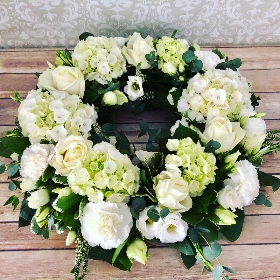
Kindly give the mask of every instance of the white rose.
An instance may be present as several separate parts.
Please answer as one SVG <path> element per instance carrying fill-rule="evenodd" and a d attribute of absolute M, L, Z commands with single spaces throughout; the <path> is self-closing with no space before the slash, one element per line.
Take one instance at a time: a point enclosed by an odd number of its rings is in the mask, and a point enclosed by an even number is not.
<path fill-rule="evenodd" d="M 29 207 L 33 209 L 37 209 L 42 206 L 48 203 L 50 199 L 49 192 L 45 189 L 41 188 L 43 189 L 40 189 L 31 193 L 31 195 L 27 198 L 28 204 Z"/>
<path fill-rule="evenodd" d="M 84 137 L 73 135 L 64 138 L 60 138 L 54 149 L 55 153 L 50 164 L 56 169 L 56 173 L 63 175 L 69 175 L 76 166 L 83 161 L 92 146 L 92 142 L 83 138 Z"/>
<path fill-rule="evenodd" d="M 116 248 L 128 238 L 131 229 L 133 225 L 133 220 L 129 208 L 126 204 L 122 203 L 118 204 L 105 202 L 97 203 L 89 202 L 84 208 L 83 213 L 80 218 L 81 226 L 81 232 L 84 238 L 92 247 L 100 245 L 104 249 L 109 249 Z"/>
<path fill-rule="evenodd" d="M 52 91 L 57 90 L 66 91 L 70 94 L 76 94 L 83 98 L 85 87 L 85 83 L 84 76 L 80 69 L 77 67 L 62 66 L 58 66 L 58 67 L 52 70 L 48 69 L 42 73 L 39 77 L 39 82 L 37 87 L 42 88 Z"/>
<path fill-rule="evenodd" d="M 102 101 L 103 105 L 122 105 L 123 103 L 127 103 L 128 101 L 127 97 L 120 91 L 119 90 L 115 90 L 113 91 L 109 91 L 104 94 L 102 98 Z"/>
<path fill-rule="evenodd" d="M 192 206 L 192 200 L 189 195 L 189 186 L 187 182 L 182 178 L 180 174 L 174 174 L 171 169 L 171 172 L 167 171 L 163 171 L 157 176 L 155 181 L 158 182 L 153 187 L 155 191 L 158 200 L 160 204 L 168 208 L 173 211 L 177 211 L 182 212 L 188 211 Z"/>
<path fill-rule="evenodd" d="M 258 196 L 260 187 L 257 175 L 257 171 L 253 164 L 247 160 L 238 161 L 235 165 L 235 172 L 230 174 L 229 175 L 229 179 L 224 180 L 224 188 L 218 192 L 218 201 L 220 205 L 221 205 L 226 209 L 231 208 L 232 212 L 237 208 L 241 209 L 245 206 L 250 205 L 257 196 Z"/>
<path fill-rule="evenodd" d="M 21 162 L 20 175 L 23 177 L 29 177 L 36 181 L 39 179 L 43 172 L 47 167 L 50 160 L 50 153 L 51 153 L 53 149 L 53 145 L 49 144 L 33 144 L 35 145 L 31 145 L 26 149 L 24 151 L 21 158 Z"/>
<path fill-rule="evenodd" d="M 140 97 L 144 95 L 144 92 L 142 84 L 143 82 L 142 78 L 138 76 L 128 76 L 128 79 L 127 84 L 124 88 L 124 91 L 128 96 L 131 101 L 134 101 Z"/>
<path fill-rule="evenodd" d="M 127 43 L 127 46 L 122 47 L 122 51 L 127 60 L 129 64 L 136 66 L 140 63 L 141 63 L 141 69 L 148 69 L 152 66 L 147 62 L 145 55 L 150 53 L 152 51 L 156 51 L 153 47 L 153 38 L 149 36 L 148 35 L 145 39 L 141 37 L 140 33 L 134 32 Z"/>
<path fill-rule="evenodd" d="M 152 206 L 146 208 L 140 213 L 139 218 L 140 219 L 136 220 L 136 226 L 137 228 L 142 234 L 145 238 L 150 240 L 151 239 L 155 238 L 155 233 L 157 229 L 158 223 L 153 221 L 148 217 L 147 212 Z"/>
<path fill-rule="evenodd" d="M 181 218 L 181 214 L 177 212 L 173 212 L 175 213 L 170 213 L 163 219 L 159 219 L 156 234 L 156 238 L 157 238 L 163 243 L 172 243 L 179 242 L 183 241 L 186 237 L 187 236 L 188 224 L 184 221 Z"/>
<path fill-rule="evenodd" d="M 240 126 L 240 122 L 230 122 L 228 118 L 220 116 L 216 116 L 211 120 L 209 122 L 207 118 L 205 129 L 202 135 L 200 132 L 200 136 L 203 142 L 208 143 L 212 139 L 219 142 L 222 146 L 214 152 L 219 153 L 229 151 L 233 149 L 244 137 L 246 133 Z"/>
<path fill-rule="evenodd" d="M 246 122 L 243 127 L 243 128 L 246 132 L 246 134 L 244 138 L 241 142 L 242 146 L 243 145 L 244 149 L 250 153 L 255 153 L 259 151 L 266 137 L 266 124 L 264 120 L 260 118 L 248 118 Z"/>

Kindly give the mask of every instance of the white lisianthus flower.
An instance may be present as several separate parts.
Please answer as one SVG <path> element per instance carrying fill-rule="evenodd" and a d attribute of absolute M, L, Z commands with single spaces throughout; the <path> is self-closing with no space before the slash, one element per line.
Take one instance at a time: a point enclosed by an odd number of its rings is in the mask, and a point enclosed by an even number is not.
<path fill-rule="evenodd" d="M 184 240 L 186 238 L 188 229 L 188 224 L 184 221 L 181 218 L 181 214 L 177 212 L 172 212 L 174 213 L 170 213 L 163 219 L 160 218 L 158 222 L 157 223 L 156 238 L 157 238 L 163 243 L 171 243 L 180 242 Z"/>
<path fill-rule="evenodd" d="M 22 155 L 21 160 L 20 175 L 23 177 L 28 177 L 36 181 L 39 179 L 43 172 L 47 167 L 50 161 L 50 157 L 52 156 L 53 149 L 53 145 L 51 144 L 32 144 L 34 145 L 30 145 L 27 149 L 25 149 Z M 24 181 L 24 184 L 30 186 L 26 188 L 30 188 L 32 184 L 30 181 Z"/>
<path fill-rule="evenodd" d="M 246 132 L 246 134 L 244 138 L 241 142 L 245 150 L 249 153 L 257 153 L 260 149 L 266 137 L 266 124 L 264 120 L 260 118 L 248 118 L 246 122 L 243 127 L 243 128 Z"/>
<path fill-rule="evenodd" d="M 42 73 L 39 77 L 38 87 L 46 89 L 50 91 L 58 90 L 61 91 L 65 91 L 72 95 L 73 94 L 79 95 L 82 98 L 84 95 L 85 88 L 85 84 L 84 75 L 78 67 L 63 66 L 59 66 L 52 70 L 48 69 Z"/>
<path fill-rule="evenodd" d="M 229 175 L 229 179 L 224 180 L 224 187 L 218 194 L 218 200 L 219 204 L 223 206 L 226 209 L 231 208 L 232 211 L 235 211 L 236 208 L 242 209 L 243 207 L 251 204 L 258 195 L 260 186 L 257 175 L 257 171 L 253 164 L 247 160 L 238 161 L 235 165 L 235 172 L 230 174 Z"/>
<path fill-rule="evenodd" d="M 43 206 L 49 202 L 50 198 L 49 193 L 46 189 L 42 188 L 30 193 L 32 194 L 27 198 L 28 204 L 28 206 L 32 209 L 37 209 L 42 206 Z"/>
<path fill-rule="evenodd" d="M 205 129 L 203 133 L 199 132 L 200 138 L 204 143 L 208 143 L 212 139 L 219 142 L 222 146 L 214 152 L 219 153 L 229 151 L 233 149 L 244 137 L 246 133 L 244 129 L 242 129 L 239 122 L 230 122 L 228 117 L 217 116 L 212 119 L 208 120 L 207 118 Z"/>
<path fill-rule="evenodd" d="M 184 180 L 181 176 L 180 172 L 174 173 L 172 169 L 167 168 L 167 171 L 163 171 L 159 174 L 158 174 L 154 180 L 154 185 L 153 187 L 155 191 L 156 196 L 160 205 L 164 206 L 168 208 L 172 211 L 184 212 L 189 210 L 192 206 L 192 200 L 189 194 L 189 187 L 188 182 Z"/>
<path fill-rule="evenodd" d="M 136 226 L 137 228 L 145 238 L 150 240 L 151 239 L 155 238 L 156 231 L 158 226 L 158 222 L 155 222 L 150 219 L 147 214 L 148 211 L 152 206 L 146 208 L 140 213 L 139 218 L 140 219 L 136 220 Z"/>
<path fill-rule="evenodd" d="M 148 257 L 148 249 L 146 243 L 142 240 L 138 238 L 131 243 L 129 245 L 127 248 L 126 253 L 131 262 L 136 261 L 137 261 L 145 265 Z"/>
<path fill-rule="evenodd" d="M 122 54 L 121 50 L 116 40 L 111 38 L 102 37 L 98 37 L 89 36 L 85 40 L 81 40 L 76 46 L 72 55 L 72 59 L 75 66 L 79 67 L 84 74 L 86 74 L 86 78 L 91 81 L 95 80 L 102 84 L 106 84 L 113 79 L 120 77 L 126 70 L 126 61 Z"/>
<path fill-rule="evenodd" d="M 144 55 L 149 54 L 153 51 L 157 52 L 156 51 L 153 46 L 153 39 L 151 36 L 147 36 L 145 39 L 141 37 L 140 33 L 134 32 L 132 36 L 128 39 L 127 45 L 122 48 L 122 52 L 126 58 L 129 64 L 133 65 L 136 67 L 140 62 L 141 64 L 140 68 L 143 69 L 148 69 L 152 66 L 147 62 L 146 56 Z"/>
<path fill-rule="evenodd" d="M 100 245 L 104 249 L 109 249 L 116 248 L 127 239 L 128 236 L 133 225 L 133 220 L 129 208 L 126 204 L 122 203 L 120 204 L 104 202 L 99 203 L 95 203 L 89 202 L 84 208 L 83 213 L 80 217 L 81 227 L 81 232 L 84 238 L 88 243 L 92 247 Z"/>
<path fill-rule="evenodd" d="M 127 84 L 124 88 L 124 91 L 128 96 L 131 101 L 134 101 L 140 97 L 144 95 L 144 92 L 142 84 L 143 82 L 142 78 L 139 76 L 128 76 L 128 79 Z"/>
<path fill-rule="evenodd" d="M 113 90 L 115 91 L 109 91 L 104 94 L 102 98 L 102 104 L 106 106 L 118 105 L 122 105 L 123 103 L 127 103 L 128 101 L 127 97 L 122 92 L 118 90 Z"/>
<path fill-rule="evenodd" d="M 84 137 L 74 135 L 70 135 L 65 138 L 60 138 L 54 149 L 54 155 L 50 163 L 56 170 L 56 173 L 62 175 L 69 175 L 74 168 L 84 160 L 88 152 L 92 147 L 92 142 L 83 138 Z"/>

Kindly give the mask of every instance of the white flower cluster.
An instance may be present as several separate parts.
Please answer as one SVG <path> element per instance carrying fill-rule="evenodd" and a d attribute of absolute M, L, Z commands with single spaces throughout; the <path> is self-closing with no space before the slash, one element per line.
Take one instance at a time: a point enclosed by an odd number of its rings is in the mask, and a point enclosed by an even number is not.
<path fill-rule="evenodd" d="M 89 36 L 85 40 L 81 40 L 76 46 L 72 55 L 73 62 L 75 66 L 80 68 L 83 73 L 86 74 L 87 79 L 91 81 L 96 80 L 102 84 L 106 84 L 113 79 L 120 77 L 126 70 L 126 61 L 122 54 L 120 47 L 117 45 L 116 40 L 105 37 L 98 37 Z"/>
<path fill-rule="evenodd" d="M 93 105 L 83 104 L 78 95 L 70 95 L 66 92 L 62 91 L 55 91 L 47 92 L 39 89 L 37 90 L 33 90 L 29 92 L 25 100 L 22 101 L 18 109 L 18 116 L 19 122 L 22 128 L 22 132 L 24 136 L 28 136 L 31 143 L 38 143 L 43 139 L 57 142 L 61 138 L 65 137 L 68 135 L 82 135 L 87 138 L 92 125 L 97 120 L 97 114 Z"/>
<path fill-rule="evenodd" d="M 194 51 L 195 57 L 196 55 L 198 59 L 202 61 L 203 65 L 203 70 L 206 71 L 210 71 L 214 70 L 216 66 L 220 63 L 224 61 L 224 59 L 220 59 L 220 58 L 218 55 L 211 51 L 207 51 L 198 50 Z"/>
<path fill-rule="evenodd" d="M 153 221 L 149 218 L 147 213 L 150 207 L 144 209 L 140 214 L 139 218 L 136 222 L 136 226 L 138 229 L 146 239 L 150 239 L 157 238 L 163 243 L 169 243 L 180 242 L 185 239 L 187 235 L 188 225 L 185 221 L 181 219 L 181 214 L 178 212 L 169 213 L 164 219 L 160 218 L 157 223 Z"/>
<path fill-rule="evenodd" d="M 169 139 L 166 145 L 169 151 L 175 152 L 175 154 L 168 154 L 165 160 L 166 164 L 170 166 L 174 166 L 178 168 L 182 168 L 182 177 L 189 185 L 189 191 L 192 196 L 201 195 L 206 185 L 215 181 L 216 160 L 215 156 L 211 153 L 206 153 L 200 143 L 194 143 L 192 139 L 189 137 L 181 140 L 175 139 Z"/>
<path fill-rule="evenodd" d="M 182 58 L 183 52 L 184 54 L 187 50 L 189 46 L 187 41 L 183 39 L 175 39 L 170 37 L 164 36 L 160 39 L 159 39 L 156 45 L 156 48 L 159 59 L 158 60 L 158 66 L 163 72 L 168 74 L 172 76 L 176 74 L 177 72 L 182 73 L 184 70 L 185 63 Z"/>
<path fill-rule="evenodd" d="M 121 153 L 112 145 L 106 142 L 101 142 L 101 143 L 94 145 L 92 149 L 88 151 L 85 158 L 68 176 L 68 182 L 73 192 L 82 195 L 87 195 L 90 201 L 97 202 L 101 202 L 105 197 L 108 202 L 117 202 L 115 203 L 127 202 L 130 196 L 137 192 L 139 188 L 139 171 L 138 167 L 134 166 L 127 155 Z"/>
<path fill-rule="evenodd" d="M 231 119 L 235 119 L 240 117 L 240 113 L 242 109 L 247 108 L 252 111 L 250 89 L 248 83 L 244 77 L 242 77 L 238 71 L 234 71 L 230 69 L 224 70 L 219 70 L 218 69 L 211 71 L 207 71 L 203 74 L 197 73 L 194 77 L 189 80 L 187 89 L 183 90 L 182 95 L 178 102 L 177 107 L 179 113 L 187 114 L 189 118 L 193 120 L 195 119 L 199 122 L 205 122 L 209 109 L 213 108 L 217 108 Z"/>
<path fill-rule="evenodd" d="M 236 208 L 243 209 L 244 206 L 250 205 L 257 196 L 258 196 L 260 187 L 256 168 L 247 160 L 244 160 L 236 162 L 235 167 L 235 172 L 230 174 L 229 175 L 229 179 L 224 180 L 224 187 L 218 194 L 218 202 L 226 209 L 231 208 L 232 212 L 236 210 Z"/>

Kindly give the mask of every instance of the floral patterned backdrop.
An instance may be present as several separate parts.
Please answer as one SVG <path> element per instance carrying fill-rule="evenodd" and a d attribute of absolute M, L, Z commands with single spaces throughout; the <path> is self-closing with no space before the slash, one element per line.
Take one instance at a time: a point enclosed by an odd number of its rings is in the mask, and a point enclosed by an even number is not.
<path fill-rule="evenodd" d="M 212 44 L 276 44 L 280 42 L 280 1 L 270 0 L 160 0 L 101 0 L 97 1 L 91 0 L 29 0 L 23 1 L 17 0 L 0 1 L 0 48 L 43 47 L 74 46 L 77 42 L 78 35 L 87 30 L 95 35 L 116 36 L 126 36 L 135 31 L 140 31 L 143 36 L 150 35 L 154 36 L 171 35 L 174 30 L 178 31 L 177 35 L 188 39 L 190 43 L 196 42 L 203 45 Z"/>

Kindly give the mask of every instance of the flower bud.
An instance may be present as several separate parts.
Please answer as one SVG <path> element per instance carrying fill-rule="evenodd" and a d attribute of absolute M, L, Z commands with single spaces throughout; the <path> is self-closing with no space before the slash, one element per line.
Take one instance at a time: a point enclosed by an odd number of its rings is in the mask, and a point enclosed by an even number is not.
<path fill-rule="evenodd" d="M 237 218 L 237 215 L 236 215 L 232 212 L 229 210 L 222 208 L 224 207 L 218 206 L 215 210 L 214 212 L 215 214 L 221 220 L 217 223 L 220 225 L 229 225 L 236 224 L 235 218 Z"/>
<path fill-rule="evenodd" d="M 253 116 L 256 118 L 261 118 L 265 116 L 267 114 L 265 113 L 258 113 Z"/>
<path fill-rule="evenodd" d="M 232 168 L 235 164 L 237 160 L 237 158 L 242 154 L 238 151 L 225 157 L 224 161 L 225 163 L 225 169 L 228 170 Z"/>
<path fill-rule="evenodd" d="M 49 214 L 51 208 L 48 206 L 43 206 L 41 207 L 36 210 L 35 217 L 36 222 L 41 229 L 48 221 L 47 217 Z"/>
<path fill-rule="evenodd" d="M 66 240 L 66 246 L 68 246 L 74 242 L 75 240 L 77 235 L 75 231 L 71 230 L 70 232 L 69 230 Z"/>
<path fill-rule="evenodd" d="M 128 247 L 126 253 L 131 262 L 135 261 L 134 260 L 139 262 L 143 264 L 145 264 L 147 260 L 148 256 L 148 251 L 146 243 L 143 240 L 139 239 L 135 239 Z"/>
<path fill-rule="evenodd" d="M 15 153 L 12 153 L 10 156 L 11 160 L 12 158 L 13 160 L 18 162 L 18 158 L 19 154 Z"/>

